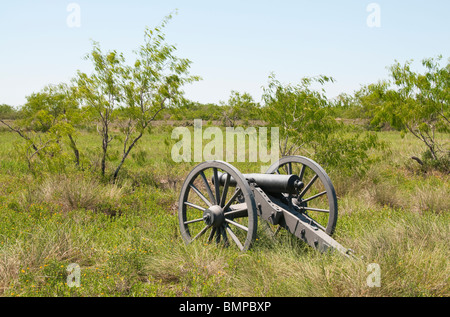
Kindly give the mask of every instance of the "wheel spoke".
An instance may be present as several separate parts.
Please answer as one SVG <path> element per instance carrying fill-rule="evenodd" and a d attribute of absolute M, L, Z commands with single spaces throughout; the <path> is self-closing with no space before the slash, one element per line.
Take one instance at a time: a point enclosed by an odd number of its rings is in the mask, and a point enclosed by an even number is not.
<path fill-rule="evenodd" d="M 300 198 L 304 196 L 304 195 L 314 183 L 318 178 L 318 177 L 317 173 L 311 180 L 308 184 L 299 195 L 298 197 Z"/>
<path fill-rule="evenodd" d="M 290 175 L 292 174 L 292 164 L 290 161 L 287 165 L 287 174 Z"/>
<path fill-rule="evenodd" d="M 244 249 L 244 248 L 242 244 L 234 233 L 228 225 L 226 226 L 226 230 L 232 239 L 237 245 L 241 251 Z"/>
<path fill-rule="evenodd" d="M 213 168 L 214 174 L 214 182 L 216 198 L 216 204 L 219 205 L 220 203 L 220 187 L 218 175 L 218 171 L 217 168 Z"/>
<path fill-rule="evenodd" d="M 303 202 L 307 202 L 322 196 L 328 193 L 325 191 L 323 192 L 308 198 L 304 200 L 301 201 Z"/>
<path fill-rule="evenodd" d="M 204 221 L 203 220 L 203 218 L 199 218 L 199 219 L 192 220 L 184 222 L 185 225 L 195 223 Z"/>
<path fill-rule="evenodd" d="M 229 218 L 246 217 L 248 217 L 248 208 L 241 208 L 243 209 L 232 210 L 228 212 L 225 212 L 224 215 Z"/>
<path fill-rule="evenodd" d="M 304 174 L 306 169 L 306 165 L 302 165 L 302 168 L 299 175 L 300 181 L 303 181 Z"/>
<path fill-rule="evenodd" d="M 235 192 L 228 202 L 224 207 L 224 208 L 222 209 L 226 211 L 232 204 L 236 199 L 239 194 L 240 194 L 241 190 L 240 188 L 236 188 L 236 191 Z"/>
<path fill-rule="evenodd" d="M 212 205 L 212 204 L 198 189 L 192 184 L 190 184 L 191 189 L 193 189 L 196 194 L 209 206 L 207 207 L 211 207 Z"/>
<path fill-rule="evenodd" d="M 234 221 L 227 218 L 225 218 L 225 220 L 226 222 L 235 226 L 247 232 L 248 232 L 248 228 Z"/>
<path fill-rule="evenodd" d="M 208 238 L 208 243 L 210 243 L 214 237 L 214 236 L 216 232 L 216 229 L 217 228 L 213 227 L 210 234 Z"/>
<path fill-rule="evenodd" d="M 221 239 L 221 232 L 222 230 L 219 226 L 216 230 L 216 243 L 219 244 Z"/>
<path fill-rule="evenodd" d="M 211 201 L 217 204 L 215 200 L 215 198 L 208 183 L 205 175 L 203 171 L 201 171 L 200 174 L 201 178 L 202 178 L 204 183 L 209 197 Z"/>
<path fill-rule="evenodd" d="M 194 241 L 203 235 L 211 226 L 207 226 L 203 228 L 192 240 L 193 241 Z"/>
<path fill-rule="evenodd" d="M 330 213 L 330 210 L 318 209 L 319 208 L 303 207 L 298 207 L 301 209 L 306 210 L 319 212 L 326 213 Z"/>
<path fill-rule="evenodd" d="M 184 202 L 185 205 L 192 207 L 201 211 L 205 211 L 206 209 L 202 207 L 189 202 Z"/>
<path fill-rule="evenodd" d="M 224 242 L 225 246 L 229 246 L 229 243 L 225 228 L 223 227 L 220 228 L 220 229 L 222 236 L 222 238 Z"/>
<path fill-rule="evenodd" d="M 223 207 L 224 207 L 229 186 L 231 177 L 230 173 L 229 175 L 228 173 L 224 184 L 223 190 L 222 197 L 220 201 L 220 206 Z"/>

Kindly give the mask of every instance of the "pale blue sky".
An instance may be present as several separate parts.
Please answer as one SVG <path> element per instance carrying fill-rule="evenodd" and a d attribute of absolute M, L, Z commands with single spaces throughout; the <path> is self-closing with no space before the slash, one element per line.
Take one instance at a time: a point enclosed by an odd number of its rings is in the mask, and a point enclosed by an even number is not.
<path fill-rule="evenodd" d="M 178 13 L 166 28 L 167 40 L 178 47 L 177 55 L 193 61 L 191 72 L 202 77 L 204 81 L 185 87 L 186 94 L 190 99 L 206 103 L 227 100 L 232 90 L 251 93 L 258 102 L 270 73 L 274 72 L 279 80 L 286 83 L 296 83 L 304 76 L 326 75 L 334 77 L 337 82 L 326 87 L 330 98 L 344 92 L 352 93 L 361 86 L 387 77 L 386 67 L 398 60 L 402 62 L 411 59 L 417 60 L 442 54 L 446 58 L 450 57 L 450 0 L 414 1 L 410 0 L 372 1 L 357 0 L 329 1 L 257 0 L 197 1 L 89 0 L 18 0 L 0 2 L 0 102 L 16 106 L 23 104 L 26 96 L 51 83 L 68 82 L 78 70 L 89 71 L 92 65 L 81 58 L 91 50 L 91 39 L 99 42 L 104 49 L 115 49 L 124 53 L 132 61 L 132 51 L 142 43 L 144 28 L 157 26 L 164 16 L 178 8 Z M 67 24 L 67 7 L 71 2 L 80 5 L 81 28 L 70 28 Z M 366 21 L 370 13 L 365 10 L 370 3 L 377 3 L 381 10 L 381 28 L 369 28 Z"/>

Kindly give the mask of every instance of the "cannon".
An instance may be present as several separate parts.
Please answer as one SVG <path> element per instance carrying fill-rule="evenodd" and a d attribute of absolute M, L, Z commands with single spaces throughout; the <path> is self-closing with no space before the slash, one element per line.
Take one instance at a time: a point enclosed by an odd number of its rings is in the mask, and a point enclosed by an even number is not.
<path fill-rule="evenodd" d="M 187 244 L 201 240 L 204 244 L 213 242 L 227 246 L 234 245 L 243 251 L 249 250 L 256 240 L 259 218 L 265 221 L 274 236 L 283 228 L 320 252 L 337 251 L 346 256 L 351 256 L 352 251 L 344 247 L 332 238 L 337 223 L 338 209 L 336 193 L 330 178 L 321 166 L 311 159 L 300 156 L 287 156 L 270 166 L 265 174 L 243 174 L 232 165 L 222 161 L 209 161 L 198 164 L 188 175 L 180 192 L 178 213 L 181 236 Z"/>

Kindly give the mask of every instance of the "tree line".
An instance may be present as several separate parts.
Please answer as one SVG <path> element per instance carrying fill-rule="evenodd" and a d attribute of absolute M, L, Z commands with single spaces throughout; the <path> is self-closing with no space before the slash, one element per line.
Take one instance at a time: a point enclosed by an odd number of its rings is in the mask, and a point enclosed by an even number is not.
<path fill-rule="evenodd" d="M 22 141 L 22 155 L 32 171 L 36 161 L 51 163 L 60 160 L 73 162 L 76 167 L 83 168 L 84 157 L 79 148 L 78 141 L 81 128 L 93 124 L 101 138 L 98 148 L 101 155 L 100 172 L 103 177 L 116 181 L 122 167 L 154 120 L 220 120 L 224 126 L 234 126 L 256 120 L 280 128 L 280 149 L 282 155 L 290 155 L 305 151 L 323 164 L 346 173 L 363 173 L 370 164 L 371 158 L 368 153 L 372 149 L 385 147 L 373 132 L 387 126 L 404 134 L 409 133 L 422 142 L 425 150 L 413 157 L 418 163 L 449 172 L 450 153 L 448 143 L 450 108 L 450 61 L 442 65 L 443 57 L 423 59 L 423 72 L 413 70 L 411 60 L 403 64 L 397 62 L 389 68 L 389 78 L 363 87 L 352 95 L 344 94 L 334 99 L 327 98 L 323 86 L 336 80 L 327 76 L 301 78 L 297 84 L 283 84 L 271 73 L 259 103 L 250 94 L 232 91 L 228 100 L 219 104 L 203 104 L 185 99 L 183 89 L 184 85 L 201 80 L 200 76 L 190 75 L 191 60 L 175 56 L 176 47 L 167 43 L 163 30 L 173 16 L 169 15 L 156 28 L 146 28 L 144 42 L 135 52 L 135 61 L 128 63 L 121 52 L 103 50 L 98 42 L 93 42 L 92 51 L 84 57 L 93 64 L 93 71 L 89 74 L 79 71 L 70 82 L 47 86 L 41 91 L 29 95 L 25 104 L 19 109 L 0 104 L 0 122 L 10 130 L 18 134 Z M 109 175 L 107 171 L 107 156 L 112 142 L 119 143 L 121 148 L 120 160 Z M 336 118 L 365 119 L 368 124 L 362 129 L 344 123 Z M 113 125 L 119 132 L 112 132 Z"/>

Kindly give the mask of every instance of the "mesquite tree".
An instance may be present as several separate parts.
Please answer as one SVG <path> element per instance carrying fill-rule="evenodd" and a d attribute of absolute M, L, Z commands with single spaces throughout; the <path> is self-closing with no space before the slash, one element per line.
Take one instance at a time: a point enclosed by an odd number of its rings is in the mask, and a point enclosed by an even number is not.
<path fill-rule="evenodd" d="M 450 129 L 450 61 L 444 66 L 439 65 L 442 57 L 426 59 L 422 60 L 423 72 L 414 71 L 411 66 L 412 60 L 400 65 L 399 61 L 390 67 L 390 79 L 364 87 L 356 95 L 357 103 L 363 107 L 372 119 L 372 124 L 376 126 L 386 122 L 396 129 L 402 131 L 402 135 L 409 133 L 422 142 L 426 149 L 422 156 L 423 160 L 428 160 L 434 165 L 439 164 L 448 171 L 448 158 L 450 154 L 448 147 L 448 133 Z M 425 162 L 414 155 L 413 158 L 423 166 Z"/>
<path fill-rule="evenodd" d="M 369 133 L 352 133 L 347 126 L 337 121 L 334 115 L 332 104 L 327 98 L 324 89 L 314 89 L 313 84 L 321 86 L 334 81 L 332 77 L 322 76 L 304 78 L 296 85 L 280 83 L 272 74 L 269 79 L 269 84 L 264 90 L 263 98 L 264 106 L 261 111 L 263 119 L 271 125 L 280 127 L 280 154 L 284 156 L 304 153 L 308 156 L 312 157 L 329 169 L 337 171 L 342 174 L 363 174 L 375 158 L 369 158 L 368 151 L 374 148 L 382 148 L 383 144 L 379 142 L 375 134 Z"/>
<path fill-rule="evenodd" d="M 165 42 L 165 35 L 162 30 L 171 18 L 170 14 L 165 18 L 160 26 L 152 29 L 146 27 L 144 44 L 139 49 L 135 51 L 136 59 L 133 65 L 126 65 L 124 56 L 114 51 L 103 53 L 96 42 L 94 48 L 88 57 L 94 64 L 94 72 L 89 76 L 83 73 L 78 73 L 78 82 L 80 93 L 86 107 L 90 108 L 92 114 L 100 123 L 101 127 L 99 131 L 102 138 L 102 146 L 101 172 L 104 176 L 106 172 L 106 161 L 109 144 L 115 139 L 111 134 L 111 122 L 117 122 L 123 135 L 121 158 L 112 175 L 112 180 L 116 181 L 121 168 L 131 152 L 152 122 L 162 110 L 171 105 L 176 104 L 183 96 L 182 86 L 200 79 L 199 77 L 189 75 L 189 69 L 192 62 L 187 59 L 182 59 L 175 56 L 176 47 Z"/>
<path fill-rule="evenodd" d="M 320 76 L 313 78 L 302 78 L 300 84 L 296 85 L 289 84 L 285 85 L 278 81 L 273 74 L 269 78 L 268 86 L 264 88 L 263 100 L 265 106 L 263 110 L 263 116 L 266 121 L 280 128 L 280 152 L 282 156 L 292 155 L 306 145 L 315 146 L 325 140 L 332 131 L 336 123 L 329 113 L 328 101 L 323 90 L 315 90 L 310 86 L 314 83 L 322 85 L 327 82 L 333 82 L 333 78 L 324 76 Z"/>
<path fill-rule="evenodd" d="M 91 53 L 85 57 L 94 63 L 94 72 L 90 76 L 84 73 L 78 72 L 78 77 L 76 81 L 78 85 L 78 92 L 84 107 L 93 119 L 97 121 L 100 125 L 98 130 L 102 140 L 101 171 L 102 176 L 105 176 L 106 170 L 106 162 L 109 145 L 113 139 L 111 132 L 111 125 L 114 118 L 114 111 L 121 101 L 122 95 L 123 74 L 125 73 L 124 64 L 125 60 L 122 54 L 119 54 L 115 51 L 104 53 L 101 50 L 98 43 L 94 41 L 93 49 Z"/>
<path fill-rule="evenodd" d="M 76 96 L 76 88 L 63 83 L 58 85 L 48 85 L 41 91 L 30 95 L 26 97 L 27 101 L 20 109 L 20 118 L 13 123 L 2 120 L 0 122 L 7 126 L 10 130 L 18 134 L 24 142 L 22 151 L 30 169 L 33 170 L 33 162 L 38 156 L 42 161 L 49 157 L 48 163 L 58 157 L 67 156 L 63 144 L 67 143 L 71 150 L 73 156 L 73 160 L 76 166 L 80 168 L 80 152 L 77 143 L 77 137 L 76 126 L 83 121 L 83 116 L 80 111 Z"/>
<path fill-rule="evenodd" d="M 433 160 L 438 160 L 441 154 L 447 152 L 444 145 L 439 142 L 436 133 L 438 130 L 448 132 L 450 127 L 450 63 L 445 67 L 440 68 L 439 59 L 426 59 L 422 61 L 422 65 L 426 68 L 423 74 L 412 71 L 410 66 L 411 62 L 408 62 L 404 65 L 397 63 L 391 67 L 391 74 L 396 91 L 395 98 L 388 100 L 388 104 L 393 106 L 388 109 L 381 110 L 387 117 L 396 118 L 390 122 L 393 122 L 396 128 L 405 129 L 425 144 Z"/>

